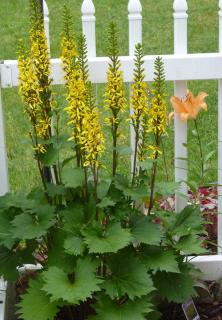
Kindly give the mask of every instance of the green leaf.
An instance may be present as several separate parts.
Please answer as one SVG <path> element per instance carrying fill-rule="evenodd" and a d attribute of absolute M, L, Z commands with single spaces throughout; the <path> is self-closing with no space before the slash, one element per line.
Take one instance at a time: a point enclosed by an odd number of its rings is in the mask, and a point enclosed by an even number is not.
<path fill-rule="evenodd" d="M 202 228 L 203 221 L 201 217 L 200 209 L 199 206 L 186 206 L 180 213 L 176 215 L 176 219 L 174 224 L 172 227 L 171 232 L 176 235 L 181 236 L 192 234 L 202 233 L 203 231 L 203 226 Z"/>
<path fill-rule="evenodd" d="M 205 156 L 204 161 L 204 162 L 208 162 L 214 155 L 216 152 L 215 150 L 214 150 L 210 152 Z"/>
<path fill-rule="evenodd" d="M 66 191 L 66 189 L 63 185 L 47 184 L 47 192 L 50 197 L 53 197 L 59 195 L 64 195 Z"/>
<path fill-rule="evenodd" d="M 85 247 L 85 245 L 82 238 L 77 236 L 71 236 L 67 238 L 66 238 L 64 242 L 64 248 L 66 253 L 72 255 L 82 255 L 84 251 Z"/>
<path fill-rule="evenodd" d="M 83 226 L 85 221 L 84 214 L 83 206 L 80 204 L 76 203 L 74 204 L 73 202 L 72 206 L 70 206 L 61 211 L 60 212 L 60 213 L 63 217 L 64 225 L 63 229 L 66 231 L 75 235 Z"/>
<path fill-rule="evenodd" d="M 101 297 L 94 306 L 97 313 L 97 315 L 89 317 L 89 320 L 143 320 L 147 319 L 146 315 L 153 311 L 153 306 L 146 297 L 132 301 L 129 300 L 123 303 L 115 301 L 113 301 L 109 298 L 105 296 L 101 296 Z"/>
<path fill-rule="evenodd" d="M 58 161 L 59 154 L 59 150 L 54 148 L 53 145 L 49 145 L 46 151 L 46 152 L 41 155 L 41 162 L 46 166 L 50 166 L 56 164 Z"/>
<path fill-rule="evenodd" d="M 161 233 L 160 226 L 150 221 L 149 221 L 148 217 L 141 217 L 136 219 L 135 223 L 132 228 L 132 234 L 137 242 L 152 245 L 157 245 L 160 243 L 161 239 Z"/>
<path fill-rule="evenodd" d="M 151 170 L 153 166 L 153 160 L 151 159 L 147 159 L 144 161 L 139 162 L 139 166 L 140 166 L 142 170 Z"/>
<path fill-rule="evenodd" d="M 76 260 L 76 256 L 68 254 L 64 249 L 64 239 L 66 239 L 67 235 L 67 233 L 62 230 L 58 229 L 59 230 L 56 229 L 51 233 L 50 246 L 48 250 L 48 266 L 50 267 L 55 266 L 69 272 L 72 270 Z"/>
<path fill-rule="evenodd" d="M 108 280 L 104 282 L 103 287 L 108 295 L 113 299 L 119 299 L 126 294 L 128 295 L 129 299 L 133 300 L 137 297 L 141 297 L 148 294 L 154 290 L 153 284 L 149 274 L 148 276 L 146 267 L 140 262 L 140 260 L 127 250 L 123 250 L 123 252 L 119 252 L 110 259 L 109 259 L 107 263 L 109 272 L 108 271 L 109 276 Z"/>
<path fill-rule="evenodd" d="M 106 179 L 101 181 L 100 181 L 97 188 L 97 194 L 99 199 L 104 199 L 102 198 L 106 197 L 110 187 L 112 180 L 110 179 Z"/>
<path fill-rule="evenodd" d="M 22 300 L 17 305 L 18 309 L 17 313 L 25 320 L 52 320 L 56 317 L 55 316 L 58 311 L 56 303 L 51 301 L 44 291 L 42 291 L 43 282 L 38 280 L 30 280 L 29 285 L 29 287 L 24 295 L 22 295 Z"/>
<path fill-rule="evenodd" d="M 100 208 L 105 208 L 110 206 L 114 206 L 115 204 L 115 203 L 111 198 L 107 197 L 103 198 L 99 204 L 96 206 Z"/>
<path fill-rule="evenodd" d="M 151 270 L 155 272 L 159 271 L 163 271 L 175 273 L 180 273 L 180 271 L 178 267 L 178 263 L 176 260 L 176 256 L 175 256 L 173 251 L 168 249 L 164 249 L 163 247 L 157 247 L 153 246 L 147 247 L 148 246 L 144 247 L 143 246 L 142 255 L 142 261 L 146 266 L 149 270 Z"/>
<path fill-rule="evenodd" d="M 178 189 L 180 185 L 179 183 L 175 182 L 157 182 L 155 186 L 155 192 L 160 195 L 164 196 L 168 196 L 174 194 Z"/>
<path fill-rule="evenodd" d="M 18 274 L 17 267 L 21 266 L 25 263 L 34 263 L 33 252 L 34 249 L 30 247 L 30 250 L 18 250 L 15 252 L 6 248 L 2 246 L 0 246 L 0 277 L 3 276 L 5 280 L 13 282 L 18 278 Z"/>
<path fill-rule="evenodd" d="M 157 288 L 158 292 L 170 302 L 171 301 L 177 303 L 181 303 L 185 301 L 190 297 L 195 295 L 195 291 L 193 288 L 193 283 L 192 278 L 188 274 L 180 273 L 157 272 L 153 279 L 155 287 Z"/>
<path fill-rule="evenodd" d="M 56 267 L 50 267 L 47 271 L 43 272 L 43 278 L 45 282 L 43 289 L 47 294 L 51 295 L 51 301 L 57 301 L 60 299 L 62 299 L 68 303 L 77 304 L 81 301 L 85 301 L 87 298 L 91 297 L 93 293 L 99 291 L 100 289 L 99 285 L 103 282 L 101 279 L 97 278 L 95 274 L 97 268 L 97 264 L 89 259 L 91 258 L 85 258 L 83 259 L 79 258 L 73 271 L 72 275 L 69 277 L 63 270 Z M 72 276 L 73 281 L 69 280 Z"/>
<path fill-rule="evenodd" d="M 123 190 L 125 196 L 129 197 L 133 200 L 135 201 L 139 201 L 147 199 L 148 195 L 148 189 L 146 185 L 140 184 L 142 185 L 136 186 L 138 187 L 127 188 Z"/>
<path fill-rule="evenodd" d="M 83 231 L 82 233 L 86 239 L 84 240 L 88 247 L 90 253 L 107 253 L 116 252 L 121 249 L 128 245 L 132 240 L 130 232 L 128 229 L 123 229 L 119 223 L 115 222 L 109 224 L 107 228 L 104 230 L 99 223 L 98 223 L 93 226 L 91 226 Z"/>
<path fill-rule="evenodd" d="M 11 222 L 10 215 L 7 211 L 5 212 L 4 212 L 0 210 L 0 245 L 3 245 L 9 249 L 11 249 L 15 242 L 15 240 L 13 237 L 13 232 Z"/>
<path fill-rule="evenodd" d="M 64 168 L 62 172 L 62 180 L 65 186 L 71 188 L 76 188 L 82 186 L 84 178 L 84 173 L 82 169 L 80 168 Z"/>
<path fill-rule="evenodd" d="M 54 209 L 53 207 L 49 205 L 44 205 L 46 206 L 39 206 L 39 208 L 36 208 L 36 213 L 35 213 L 28 211 L 16 216 L 14 220 L 12 221 L 14 237 L 21 239 L 33 239 L 41 237 L 41 236 L 46 234 L 48 230 L 55 222 Z"/>
<path fill-rule="evenodd" d="M 194 235 L 189 235 L 187 236 L 181 237 L 175 246 L 178 250 L 182 251 L 182 253 L 187 255 L 191 255 L 195 254 L 195 255 L 207 253 L 207 251 L 203 246 L 203 240 Z"/>

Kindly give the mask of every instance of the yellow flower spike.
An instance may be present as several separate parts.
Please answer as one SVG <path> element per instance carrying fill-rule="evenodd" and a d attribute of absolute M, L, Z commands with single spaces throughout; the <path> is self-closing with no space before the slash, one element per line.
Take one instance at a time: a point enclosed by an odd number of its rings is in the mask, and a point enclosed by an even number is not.
<path fill-rule="evenodd" d="M 81 132 L 79 136 L 79 140 L 81 145 L 81 149 L 84 153 L 84 164 L 83 164 L 85 167 L 90 166 L 94 167 L 94 165 L 99 168 L 100 164 L 99 158 L 105 150 L 104 141 L 105 141 L 101 126 L 99 122 L 99 115 L 98 110 L 99 109 L 95 108 L 94 109 L 89 111 L 85 116 L 83 120 L 83 128 L 84 128 Z"/>
<path fill-rule="evenodd" d="M 43 23 L 41 17 L 33 23 L 33 26 L 30 31 L 30 35 L 31 47 L 29 51 L 25 50 L 23 44 L 20 42 L 18 62 L 19 76 L 19 92 L 22 97 L 24 102 L 26 105 L 26 112 L 33 126 L 37 138 L 48 139 L 51 134 L 51 124 L 52 110 L 55 104 L 51 96 L 51 91 L 50 87 L 51 83 L 50 74 L 50 62 L 49 55 Z"/>
<path fill-rule="evenodd" d="M 113 72 L 110 69 L 107 74 L 107 83 L 105 95 L 105 106 L 107 110 L 111 110 L 113 112 L 124 112 L 126 108 L 126 100 L 124 95 L 125 95 L 123 84 L 123 76 L 121 71 Z"/>

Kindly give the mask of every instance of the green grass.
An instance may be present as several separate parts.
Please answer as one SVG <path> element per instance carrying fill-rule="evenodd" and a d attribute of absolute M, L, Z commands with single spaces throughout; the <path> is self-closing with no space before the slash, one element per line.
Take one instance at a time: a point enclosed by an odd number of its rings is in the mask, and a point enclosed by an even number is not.
<path fill-rule="evenodd" d="M 25 185 L 29 189 L 37 184 L 38 176 L 34 161 L 32 161 L 32 152 L 27 138 L 28 124 L 23 113 L 23 107 L 17 92 L 17 88 L 3 90 L 3 95 L 9 165 L 11 190 L 18 190 Z M 173 53 L 173 33 L 172 0 L 142 0 L 143 12 L 143 38 L 144 50 L 146 54 L 168 54 Z M 197 52 L 216 52 L 218 48 L 218 0 L 188 0 L 189 10 L 188 39 L 188 49 L 190 53 Z M 28 0 L 0 0 L 1 7 L 0 16 L 0 60 L 16 59 L 16 47 L 18 38 L 27 37 L 28 27 Z M 105 54 L 106 26 L 111 19 L 117 20 L 120 32 L 121 55 L 127 55 L 128 49 L 127 6 L 128 0 L 94 0 L 96 8 L 97 54 L 101 56 Z M 202 90 L 208 92 L 209 96 L 207 100 L 209 107 L 209 113 L 202 112 L 199 118 L 201 135 L 204 143 L 214 140 L 213 148 L 217 149 L 217 81 L 193 81 L 188 84 L 190 89 L 196 94 Z M 74 25 L 77 33 L 81 31 L 81 0 L 48 0 L 50 15 L 51 53 L 53 57 L 58 57 L 60 52 L 59 37 L 61 30 L 61 22 L 62 10 L 65 3 L 70 7 L 74 17 Z M 169 137 L 165 142 L 167 155 L 167 161 L 171 178 L 173 177 L 173 130 L 171 126 Z M 212 170 L 206 178 L 207 181 L 217 181 L 217 165 L 215 156 L 212 165 Z M 198 159 L 198 150 L 190 152 L 190 159 Z M 101 99 L 103 86 L 98 87 L 99 105 L 103 104 Z M 173 84 L 169 82 L 167 86 L 169 97 L 173 92 Z M 123 161 L 125 168 L 129 165 L 127 161 Z M 189 140 L 192 145 L 194 144 L 189 133 Z M 189 174 L 192 178 L 192 166 Z M 191 122 L 188 127 L 193 127 Z"/>

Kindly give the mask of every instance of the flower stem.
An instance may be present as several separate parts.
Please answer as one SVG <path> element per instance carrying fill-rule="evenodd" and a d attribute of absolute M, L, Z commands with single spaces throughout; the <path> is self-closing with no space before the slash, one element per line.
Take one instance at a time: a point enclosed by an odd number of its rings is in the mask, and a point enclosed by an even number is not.
<path fill-rule="evenodd" d="M 201 182 L 202 182 L 204 174 L 204 162 L 203 153 L 201 140 L 198 127 L 197 121 L 198 120 L 194 119 L 195 128 L 197 133 L 197 137 L 199 148 L 200 155 L 201 161 Z"/>
<path fill-rule="evenodd" d="M 153 207 L 154 201 L 154 194 L 155 184 L 157 172 L 157 160 L 159 155 L 157 150 L 155 154 L 154 161 L 152 171 L 151 183 L 150 190 L 150 198 L 149 203 L 148 214 L 150 214 Z M 156 140 L 156 145 L 158 148 L 159 144 L 159 137 L 157 133 Z"/>
<path fill-rule="evenodd" d="M 139 130 L 136 131 L 135 144 L 134 158 L 133 165 L 133 170 L 132 181 L 132 185 L 134 185 L 135 181 L 136 174 L 137 160 L 138 142 L 139 144 Z"/>
<path fill-rule="evenodd" d="M 161 145 L 163 157 L 164 165 L 166 180 L 169 181 L 169 176 L 168 172 L 166 159 L 165 146 L 162 138 L 161 140 Z"/>

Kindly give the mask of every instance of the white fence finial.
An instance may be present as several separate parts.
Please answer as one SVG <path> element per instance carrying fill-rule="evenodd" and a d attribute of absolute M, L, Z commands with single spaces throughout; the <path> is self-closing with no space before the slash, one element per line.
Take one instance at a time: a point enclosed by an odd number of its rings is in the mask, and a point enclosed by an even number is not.
<path fill-rule="evenodd" d="M 140 14 L 142 12 L 142 8 L 140 0 L 129 0 L 128 6 L 128 10 L 129 14 Z"/>
<path fill-rule="evenodd" d="M 219 0 L 219 7 L 221 11 L 222 9 L 222 0 Z"/>
<path fill-rule="evenodd" d="M 175 13 L 179 13 L 179 12 L 183 13 L 187 11 L 188 9 L 187 1 L 185 0 L 174 0 L 173 8 L 175 12 Z"/>
<path fill-rule="evenodd" d="M 45 0 L 43 0 L 43 11 L 44 27 L 47 40 L 47 42 L 49 50 L 50 50 L 50 42 L 49 27 L 49 10 L 47 4 Z"/>
<path fill-rule="evenodd" d="M 95 7 L 92 0 L 84 0 L 82 4 L 81 10 L 82 12 L 82 29 L 86 39 L 88 54 L 89 57 L 95 57 L 96 55 L 96 39 L 95 20 L 96 22 L 95 13 Z"/>
<path fill-rule="evenodd" d="M 84 0 L 82 4 L 81 10 L 84 17 L 84 15 L 93 15 L 94 17 L 95 11 L 95 7 L 92 0 Z"/>

